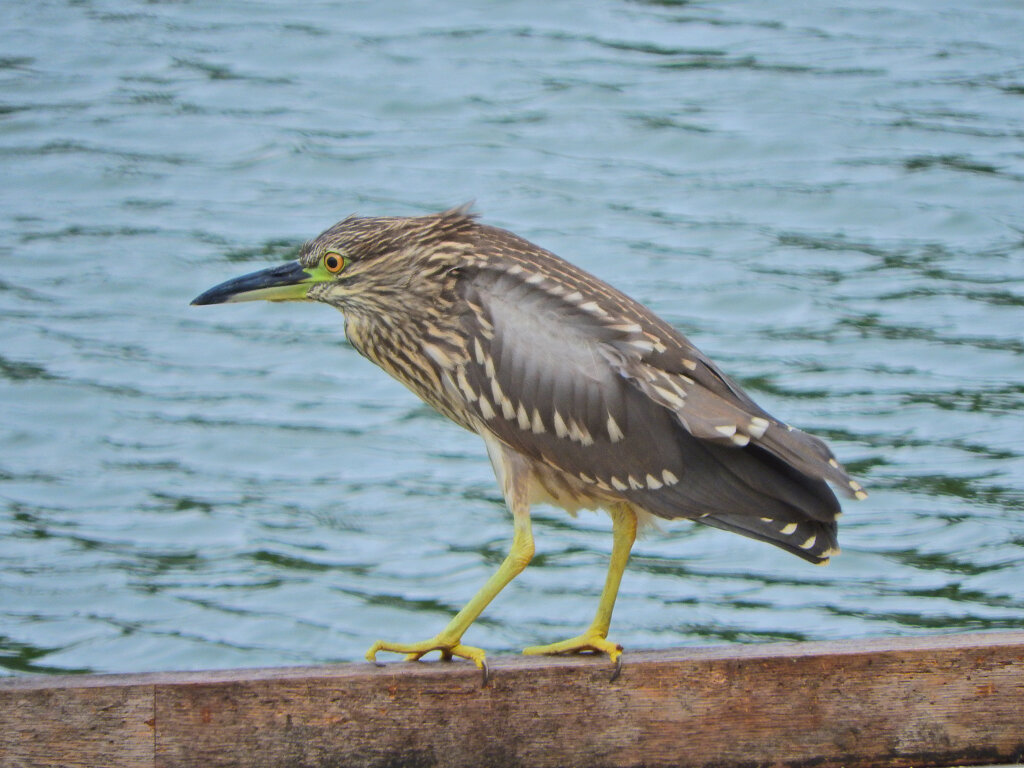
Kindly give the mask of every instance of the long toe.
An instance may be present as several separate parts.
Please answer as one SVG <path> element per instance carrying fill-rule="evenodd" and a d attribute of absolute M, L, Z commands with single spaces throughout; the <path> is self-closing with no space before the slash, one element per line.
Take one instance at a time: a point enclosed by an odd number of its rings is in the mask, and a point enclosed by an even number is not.
<path fill-rule="evenodd" d="M 623 650 L 622 646 L 609 640 L 597 633 L 587 633 L 562 641 L 546 645 L 535 646 L 524 649 L 523 653 L 527 655 L 561 655 L 575 653 L 593 653 L 606 654 L 613 663 L 618 663 Z"/>
<path fill-rule="evenodd" d="M 479 648 L 463 645 L 456 640 L 448 640 L 437 636 L 428 640 L 414 643 L 393 643 L 385 641 L 377 641 L 370 647 L 365 656 L 367 660 L 373 663 L 377 663 L 376 655 L 380 652 L 389 652 L 403 654 L 406 661 L 417 661 L 427 654 L 435 651 L 439 652 L 443 660 L 450 660 L 454 657 L 463 658 L 473 662 L 481 670 L 485 670 L 485 652 Z"/>

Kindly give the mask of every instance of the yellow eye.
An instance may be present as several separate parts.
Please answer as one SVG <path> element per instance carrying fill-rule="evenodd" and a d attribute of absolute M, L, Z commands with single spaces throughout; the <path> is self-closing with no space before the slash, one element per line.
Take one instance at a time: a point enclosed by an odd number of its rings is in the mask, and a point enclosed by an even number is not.
<path fill-rule="evenodd" d="M 324 266 L 328 272 L 335 274 L 339 273 L 345 266 L 345 260 L 341 255 L 332 252 L 325 255 L 323 261 Z"/>

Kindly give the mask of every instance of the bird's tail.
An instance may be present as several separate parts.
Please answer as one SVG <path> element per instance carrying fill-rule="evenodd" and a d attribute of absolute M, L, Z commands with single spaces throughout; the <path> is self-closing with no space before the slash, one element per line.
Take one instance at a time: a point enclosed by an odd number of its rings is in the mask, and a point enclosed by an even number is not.
<path fill-rule="evenodd" d="M 839 554 L 840 550 L 837 539 L 837 526 L 835 522 L 807 519 L 796 522 L 776 520 L 766 517 L 753 517 L 746 514 L 736 515 L 725 513 L 717 513 L 706 517 L 698 518 L 698 522 L 772 544 L 812 563 L 822 565 L 827 563 L 832 555 Z"/>

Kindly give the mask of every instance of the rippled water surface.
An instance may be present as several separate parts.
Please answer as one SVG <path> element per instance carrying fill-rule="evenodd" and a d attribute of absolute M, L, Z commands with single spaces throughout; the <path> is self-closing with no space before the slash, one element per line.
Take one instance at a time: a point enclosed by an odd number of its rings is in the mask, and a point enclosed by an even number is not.
<path fill-rule="evenodd" d="M 899 0 L 889 3 L 710 2 L 404 3 L 338 2 L 59 2 L 3 3 L 0 83 L 0 664 L 10 672 L 118 671 L 356 660 L 376 637 L 415 640 L 434 634 L 500 563 L 512 532 L 480 440 L 447 423 L 346 346 L 341 316 L 324 306 L 255 304 L 194 308 L 188 300 L 217 281 L 295 256 L 299 244 L 349 213 L 414 215 L 474 200 L 485 221 L 510 228 L 625 289 L 682 329 L 776 415 L 825 437 L 873 495 L 847 507 L 841 526 L 843 555 L 817 569 L 777 549 L 715 530 L 675 522 L 637 544 L 617 608 L 612 635 L 631 648 L 1024 627 L 1024 18 L 1019 3 Z M 594 612 L 611 541 L 607 516 L 535 509 L 538 556 L 465 637 L 499 653 L 576 634 Z"/>

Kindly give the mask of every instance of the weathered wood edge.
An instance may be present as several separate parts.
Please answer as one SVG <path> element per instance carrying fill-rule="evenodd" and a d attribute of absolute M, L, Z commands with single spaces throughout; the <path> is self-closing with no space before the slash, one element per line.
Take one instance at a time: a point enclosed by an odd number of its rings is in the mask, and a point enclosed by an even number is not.
<path fill-rule="evenodd" d="M 461 670 L 474 676 L 480 676 L 470 664 L 457 661 L 451 665 L 430 663 L 408 664 L 397 661 L 394 656 L 390 662 L 374 665 L 361 661 L 324 665 L 104 674 L 41 675 L 0 677 L 0 691 L 87 687 L 200 684 L 297 679 L 315 677 L 338 678 L 371 676 L 395 672 L 411 677 L 445 675 Z M 1024 631 L 997 631 L 944 635 L 899 636 L 829 641 L 786 642 L 758 644 L 684 647 L 659 650 L 627 650 L 624 658 L 629 666 L 651 662 L 704 661 L 730 659 L 793 658 L 847 655 L 898 651 L 926 653 L 930 651 L 1024 645 Z M 605 659 L 589 656 L 534 657 L 517 655 L 489 655 L 488 660 L 493 676 L 505 671 L 538 668 L 577 668 L 581 665 L 606 668 Z"/>
<path fill-rule="evenodd" d="M 340 664 L 331 666 L 0 679 L 0 766 L 70 765 L 143 766 L 610 766 L 767 766 L 822 767 L 960 765 L 1024 761 L 1024 631 L 629 652 L 619 681 L 609 682 L 610 667 L 603 659 L 498 657 L 492 661 L 492 684 L 482 690 L 478 671 L 467 664 Z"/>

